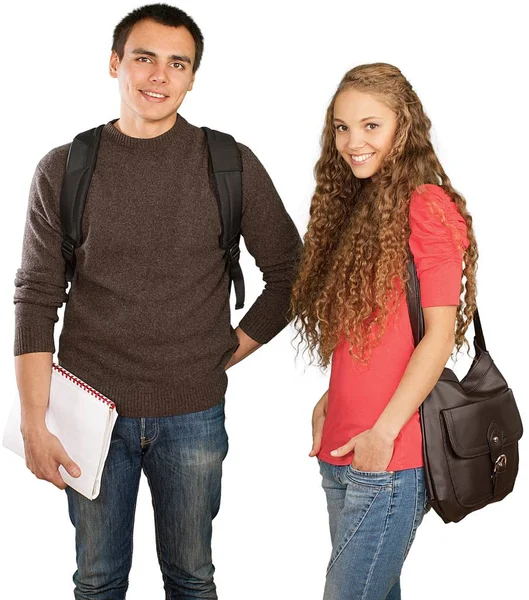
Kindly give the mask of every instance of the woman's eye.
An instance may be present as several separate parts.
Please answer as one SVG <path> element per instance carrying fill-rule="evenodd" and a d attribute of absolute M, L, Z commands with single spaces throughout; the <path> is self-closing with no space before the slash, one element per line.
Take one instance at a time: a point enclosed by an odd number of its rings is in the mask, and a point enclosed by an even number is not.
<path fill-rule="evenodd" d="M 369 123 L 365 126 L 367 127 L 369 131 L 374 131 L 380 125 L 373 123 Z"/>
<path fill-rule="evenodd" d="M 347 127 L 345 125 L 341 124 L 336 124 L 335 127 L 336 131 L 341 132 L 342 132 L 346 131 Z"/>

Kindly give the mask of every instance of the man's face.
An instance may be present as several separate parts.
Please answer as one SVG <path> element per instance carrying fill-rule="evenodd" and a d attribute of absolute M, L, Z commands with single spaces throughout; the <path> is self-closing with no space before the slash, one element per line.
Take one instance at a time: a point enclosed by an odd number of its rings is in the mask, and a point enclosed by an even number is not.
<path fill-rule="evenodd" d="M 119 80 L 119 88 L 122 104 L 122 118 L 126 114 L 134 119 L 150 122 L 162 121 L 166 119 L 173 119 L 187 92 L 192 89 L 194 78 L 192 70 L 195 57 L 195 46 L 193 38 L 185 27 L 169 27 L 150 20 L 142 20 L 133 27 L 126 42 L 122 60 L 113 50 L 110 61 L 110 75 Z"/>

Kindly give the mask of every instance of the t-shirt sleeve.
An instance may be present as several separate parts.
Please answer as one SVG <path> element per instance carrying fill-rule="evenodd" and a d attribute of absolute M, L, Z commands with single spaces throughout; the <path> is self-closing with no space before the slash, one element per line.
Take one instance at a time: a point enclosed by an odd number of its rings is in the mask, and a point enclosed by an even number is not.
<path fill-rule="evenodd" d="M 441 187 L 431 184 L 426 184 L 415 190 L 410 201 L 410 233 L 409 244 L 414 260 L 421 288 L 421 303 L 423 307 L 458 305 L 460 300 L 463 256 L 465 250 L 469 245 L 466 222 L 459 212 L 456 205 Z"/>

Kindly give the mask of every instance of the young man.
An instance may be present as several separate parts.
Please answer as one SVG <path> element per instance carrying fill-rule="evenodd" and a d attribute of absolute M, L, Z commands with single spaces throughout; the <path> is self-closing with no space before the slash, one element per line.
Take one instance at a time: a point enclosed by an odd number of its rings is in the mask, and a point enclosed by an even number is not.
<path fill-rule="evenodd" d="M 109 74 L 118 80 L 121 99 L 120 119 L 105 125 L 83 216 L 83 242 L 76 252 L 76 269 L 65 312 L 58 357 L 62 366 L 114 401 L 119 412 L 98 498 L 92 502 L 67 487 L 70 517 L 76 529 L 77 559 L 75 597 L 79 599 L 125 599 L 131 562 L 134 513 L 141 471 L 145 471 L 153 497 L 158 555 L 168 599 L 216 598 L 211 555 L 212 521 L 219 509 L 222 462 L 228 449 L 224 420 L 225 371 L 272 338 L 286 325 L 292 276 L 300 247 L 300 238 L 262 165 L 247 147 L 241 145 L 243 197 L 242 231 L 247 247 L 265 276 L 266 288 L 235 329 L 230 327 L 229 284 L 224 251 L 219 247 L 220 217 L 208 165 L 208 147 L 202 130 L 189 124 L 177 111 L 193 84 L 203 51 L 203 38 L 195 22 L 179 9 L 157 3 L 137 9 L 124 18 L 115 29 Z M 52 150 L 39 162 L 31 188 L 22 263 L 16 278 L 16 371 L 22 406 L 22 427 L 28 467 L 38 477 L 66 489 L 57 467 L 62 464 L 73 477 L 80 472 L 57 439 L 46 429 L 44 417 L 48 401 L 57 310 L 67 298 L 59 206 L 60 193 L 69 148 L 69 144 Z"/>

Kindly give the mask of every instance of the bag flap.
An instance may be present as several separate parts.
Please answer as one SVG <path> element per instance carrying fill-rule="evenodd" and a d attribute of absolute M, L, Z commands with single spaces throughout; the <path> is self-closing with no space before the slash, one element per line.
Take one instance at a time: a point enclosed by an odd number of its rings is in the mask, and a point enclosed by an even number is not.
<path fill-rule="evenodd" d="M 487 431 L 492 422 L 497 423 L 503 433 L 504 445 L 508 445 L 517 441 L 521 438 L 523 431 L 520 415 L 511 389 L 508 390 L 497 396 L 483 400 L 476 401 L 457 407 L 441 411 L 445 422 L 452 448 L 457 455 L 463 458 L 470 458 L 490 453 L 487 437 Z"/>

